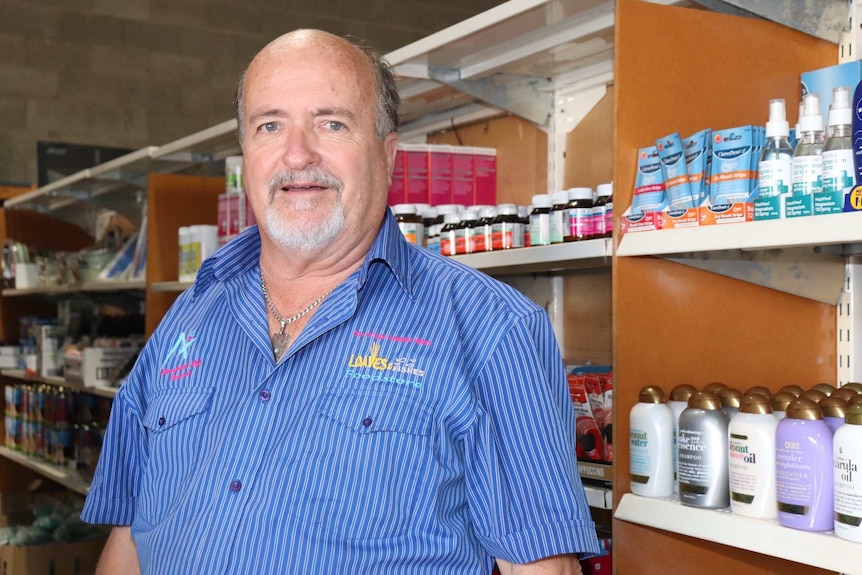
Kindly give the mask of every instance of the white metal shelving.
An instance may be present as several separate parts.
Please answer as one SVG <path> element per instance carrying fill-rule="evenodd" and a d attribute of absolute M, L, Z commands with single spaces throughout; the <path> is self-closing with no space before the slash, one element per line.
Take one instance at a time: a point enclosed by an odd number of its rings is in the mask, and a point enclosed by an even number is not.
<path fill-rule="evenodd" d="M 88 282 L 80 284 L 48 286 L 42 286 L 22 289 L 12 288 L 2 290 L 2 296 L 9 297 L 36 295 L 52 296 L 73 294 L 77 293 L 120 292 L 146 289 L 146 281 L 98 281 L 96 282 Z"/>
<path fill-rule="evenodd" d="M 452 256 L 452 259 L 460 262 L 495 276 L 515 274 L 540 273 L 548 273 L 569 270 L 599 267 L 609 267 L 611 262 L 611 239 L 596 239 L 583 241 L 498 251 Z"/>
<path fill-rule="evenodd" d="M 104 386 L 85 386 L 81 381 L 71 381 L 61 377 L 48 377 L 29 374 L 23 370 L 17 370 L 5 369 L 0 371 L 0 376 L 6 377 L 19 380 L 30 383 L 40 383 L 58 387 L 62 387 L 74 391 L 107 398 L 113 398 L 116 394 L 119 388 Z"/>

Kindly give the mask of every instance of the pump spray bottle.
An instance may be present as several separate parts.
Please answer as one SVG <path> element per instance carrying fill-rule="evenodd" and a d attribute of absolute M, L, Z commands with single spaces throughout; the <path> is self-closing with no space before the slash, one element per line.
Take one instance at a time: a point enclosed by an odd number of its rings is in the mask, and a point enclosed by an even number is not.
<path fill-rule="evenodd" d="M 823 194 L 819 202 L 815 198 L 814 210 L 815 214 L 838 213 L 843 211 L 845 194 L 854 186 L 853 150 L 851 137 L 852 133 L 851 124 L 852 120 L 850 87 L 836 87 L 833 91 L 833 101 L 829 114 L 828 124 L 830 132 L 824 143 L 822 157 L 823 181 Z"/>
<path fill-rule="evenodd" d="M 792 179 L 793 150 L 789 141 L 789 124 L 786 118 L 785 100 L 781 99 L 770 100 L 769 109 L 769 119 L 766 124 L 766 142 L 762 150 L 759 168 L 759 194 L 755 206 L 755 219 L 772 219 L 785 217 L 785 207 L 784 203 L 791 190 Z"/>
<path fill-rule="evenodd" d="M 807 216 L 813 214 L 813 195 L 822 191 L 822 153 L 824 136 L 819 94 L 807 94 L 803 99 L 802 105 L 803 109 L 799 125 L 801 132 L 798 143 L 794 152 L 792 168 L 792 197 L 788 198 L 785 205 L 787 217 Z"/>

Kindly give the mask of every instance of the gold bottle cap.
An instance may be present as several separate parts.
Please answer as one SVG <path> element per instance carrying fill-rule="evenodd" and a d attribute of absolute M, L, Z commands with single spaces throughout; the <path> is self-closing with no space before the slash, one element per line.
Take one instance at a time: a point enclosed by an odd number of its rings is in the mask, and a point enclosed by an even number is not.
<path fill-rule="evenodd" d="M 721 404 L 724 407 L 740 407 L 740 402 L 744 395 L 739 390 L 727 387 L 718 392 Z"/>
<path fill-rule="evenodd" d="M 856 382 L 849 382 L 845 384 L 842 387 L 853 389 L 862 394 L 862 383 Z"/>
<path fill-rule="evenodd" d="M 818 404 L 820 400 L 828 396 L 823 392 L 816 389 L 810 389 L 802 392 L 798 397 L 800 399 L 804 399 L 812 401 Z"/>
<path fill-rule="evenodd" d="M 792 402 L 786 409 L 786 417 L 790 419 L 809 420 L 822 420 L 822 410 L 816 402 L 808 399 L 800 398 Z"/>
<path fill-rule="evenodd" d="M 835 390 L 835 386 L 829 383 L 820 383 L 811 388 L 823 392 L 827 396 L 831 395 L 831 393 Z"/>
<path fill-rule="evenodd" d="M 792 393 L 792 394 L 797 397 L 805 390 L 801 386 L 793 384 L 789 384 L 791 385 L 786 385 L 782 387 L 779 391 Z"/>
<path fill-rule="evenodd" d="M 821 399 L 819 403 L 822 413 L 824 417 L 831 417 L 844 418 L 847 412 L 848 404 L 845 399 L 835 396 L 832 396 Z"/>
<path fill-rule="evenodd" d="M 845 423 L 855 425 L 862 425 L 862 402 L 850 405 L 845 416 Z"/>
<path fill-rule="evenodd" d="M 746 394 L 741 401 L 739 410 L 741 413 L 760 414 L 772 414 L 772 406 L 770 398 L 767 397 L 761 394 L 753 393 L 751 394 Z"/>
<path fill-rule="evenodd" d="M 670 395 L 670 401 L 680 401 L 687 402 L 690 397 L 697 389 L 693 385 L 687 384 L 679 384 L 672 389 Z"/>
<path fill-rule="evenodd" d="M 639 403 L 665 403 L 665 398 L 663 390 L 657 386 L 647 386 L 642 388 L 639 395 Z"/>
<path fill-rule="evenodd" d="M 716 394 L 722 389 L 728 387 L 727 385 L 721 382 L 713 382 L 708 384 L 703 387 L 703 391 L 711 393 Z"/>
<path fill-rule="evenodd" d="M 721 402 L 719 397 L 714 393 L 706 391 L 698 391 L 691 395 L 688 401 L 688 407 L 706 410 L 721 410 Z"/>
<path fill-rule="evenodd" d="M 839 397 L 849 402 L 853 398 L 860 394 L 852 388 L 848 388 L 846 387 L 841 387 L 832 392 L 831 397 Z"/>
<path fill-rule="evenodd" d="M 850 406 L 860 403 L 862 403 L 862 394 L 858 394 L 856 397 L 852 398 L 848 402 Z"/>
<path fill-rule="evenodd" d="M 785 411 L 791 402 L 795 401 L 797 398 L 794 394 L 788 391 L 780 391 L 771 397 L 772 407 L 773 411 Z"/>
<path fill-rule="evenodd" d="M 745 391 L 744 395 L 747 396 L 753 394 L 757 394 L 762 395 L 770 399 L 773 394 L 772 391 L 764 386 L 754 386 Z"/>

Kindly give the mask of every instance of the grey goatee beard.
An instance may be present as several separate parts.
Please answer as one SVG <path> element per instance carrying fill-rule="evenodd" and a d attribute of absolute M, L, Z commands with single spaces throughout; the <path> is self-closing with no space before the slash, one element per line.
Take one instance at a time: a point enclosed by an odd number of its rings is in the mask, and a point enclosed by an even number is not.
<path fill-rule="evenodd" d="M 337 237 L 344 225 L 343 207 L 340 201 L 344 184 L 336 177 L 322 168 L 310 168 L 305 170 L 284 170 L 273 175 L 268 187 L 268 201 L 265 213 L 265 226 L 271 238 L 285 248 L 298 251 L 312 251 L 327 245 Z M 296 217 L 289 219 L 284 210 L 284 204 L 276 204 L 276 197 L 283 187 L 296 184 L 300 184 L 333 189 L 337 192 L 336 199 L 321 222 L 315 219 Z M 288 198 L 293 209 L 298 212 L 311 212 L 321 207 L 322 198 Z"/>

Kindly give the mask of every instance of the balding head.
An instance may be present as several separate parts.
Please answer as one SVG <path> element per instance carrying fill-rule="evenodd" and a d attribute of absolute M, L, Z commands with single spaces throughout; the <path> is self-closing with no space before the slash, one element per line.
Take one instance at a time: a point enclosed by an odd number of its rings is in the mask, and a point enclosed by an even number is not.
<path fill-rule="evenodd" d="M 250 72 L 256 72 L 279 60 L 280 56 L 292 53 L 301 58 L 303 52 L 311 52 L 331 60 L 333 66 L 343 65 L 352 72 L 358 82 L 368 85 L 371 93 L 368 95 L 376 101 L 376 130 L 378 138 L 383 139 L 390 133 L 398 131 L 398 108 L 400 101 L 392 70 L 386 61 L 373 49 L 363 44 L 355 44 L 341 37 L 319 30 L 308 30 L 302 29 L 287 33 L 273 40 L 258 53 L 241 76 L 234 101 L 237 123 L 237 136 L 242 143 L 246 131 L 243 105 L 246 80 Z"/>

